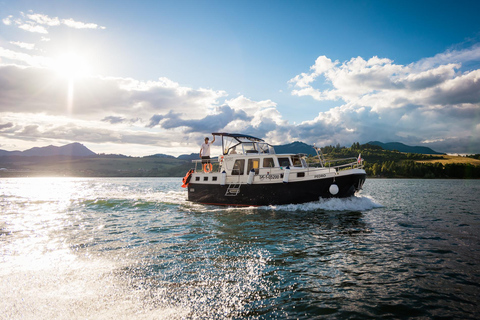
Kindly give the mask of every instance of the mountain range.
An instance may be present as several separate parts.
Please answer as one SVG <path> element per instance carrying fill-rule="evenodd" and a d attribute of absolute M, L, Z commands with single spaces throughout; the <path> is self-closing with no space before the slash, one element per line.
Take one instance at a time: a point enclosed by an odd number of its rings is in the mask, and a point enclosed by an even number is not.
<path fill-rule="evenodd" d="M 313 146 L 307 144 L 302 142 L 297 141 L 289 144 L 281 145 L 274 146 L 275 152 L 279 154 L 286 153 L 292 153 L 296 154 L 301 153 L 308 155 L 316 155 L 316 152 Z"/>
<path fill-rule="evenodd" d="M 98 155 L 86 147 L 82 144 L 78 143 L 72 143 L 59 147 L 51 145 L 44 147 L 36 147 L 23 151 L 12 151 L 0 150 L 0 156 L 61 156 L 82 157 L 86 157 Z"/>
<path fill-rule="evenodd" d="M 42 157 L 47 156 L 59 156 L 82 157 L 90 157 L 98 155 L 80 143 L 72 143 L 59 147 L 51 145 L 44 147 L 36 147 L 23 151 L 12 151 L 0 150 L 0 156 L 38 156 Z M 410 146 L 397 142 L 384 143 L 377 141 L 372 141 L 367 144 L 379 146 L 386 150 L 395 150 L 407 153 L 430 154 L 442 154 L 427 147 L 415 146 Z M 317 154 L 312 146 L 302 142 L 297 141 L 289 144 L 274 146 L 276 153 L 303 153 L 309 155 Z M 195 153 L 190 154 L 184 154 L 177 157 L 177 159 L 186 160 L 198 159 L 199 155 Z M 170 158 L 176 158 L 172 156 L 164 154 L 156 154 L 147 157 Z"/>

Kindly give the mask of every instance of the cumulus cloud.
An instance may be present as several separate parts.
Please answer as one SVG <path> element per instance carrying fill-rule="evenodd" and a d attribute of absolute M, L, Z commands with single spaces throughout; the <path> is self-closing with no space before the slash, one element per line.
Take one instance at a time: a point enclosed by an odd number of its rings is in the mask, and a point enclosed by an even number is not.
<path fill-rule="evenodd" d="M 57 137 L 75 137 L 94 142 L 104 141 L 124 143 L 129 138 L 138 137 L 135 143 L 153 143 L 147 138 L 153 132 L 161 131 L 165 135 L 175 132 L 170 143 L 176 143 L 177 140 L 199 132 L 211 132 L 219 130 L 236 120 L 247 123 L 252 119 L 243 110 L 222 104 L 222 100 L 228 95 L 223 91 L 200 88 L 196 89 L 185 87 L 166 78 L 144 82 L 129 78 L 99 77 L 80 79 L 74 82 L 71 90 L 72 83 L 47 68 L 9 66 L 0 66 L 0 114 L 17 118 L 36 119 L 39 124 L 18 124 L 14 133 L 10 132 L 8 137 L 18 139 L 33 141 L 35 137 L 53 139 Z M 63 117 L 74 118 L 79 131 L 84 123 L 98 123 L 99 127 L 105 128 L 105 123 L 113 124 L 105 131 L 87 129 L 81 136 L 77 131 L 74 136 L 64 125 L 61 129 L 47 129 L 47 124 Z M 272 107 L 272 103 L 260 103 L 263 107 L 255 110 Z M 126 128 L 139 132 L 135 134 L 123 132 Z M 44 121 L 40 121 L 38 114 L 50 117 Z M 74 92 L 69 101 L 69 92 Z M 144 131 L 145 137 L 139 133 Z"/>
<path fill-rule="evenodd" d="M 366 142 L 370 140 L 397 141 L 414 144 L 434 145 L 441 151 L 449 151 L 455 149 L 471 150 L 471 140 L 467 145 L 465 137 L 472 137 L 474 141 L 480 142 L 472 133 L 480 118 L 480 69 L 460 71 L 462 64 L 480 58 L 478 46 L 460 51 L 451 51 L 407 65 L 400 65 L 389 59 L 374 57 L 367 60 L 357 57 L 341 63 L 321 55 L 310 68 L 309 72 L 302 73 L 288 81 L 292 86 L 292 96 L 308 96 L 319 101 L 337 100 L 343 101 L 343 105 L 318 114 L 314 120 L 303 122 L 293 129 L 297 136 L 313 138 L 316 134 L 323 143 L 336 141 L 346 144 L 356 141 Z M 454 147 L 451 141 L 462 144 Z M 322 132 L 327 132 L 334 138 L 330 138 Z"/>
<path fill-rule="evenodd" d="M 150 120 L 148 127 L 152 127 L 159 125 L 165 129 L 184 128 L 184 132 L 215 132 L 221 130 L 230 123 L 237 120 L 247 121 L 250 119 L 244 111 L 237 111 L 227 106 L 222 106 L 217 108 L 216 113 L 208 115 L 201 119 L 183 119 L 181 114 L 171 111 L 165 115 L 154 115 Z"/>
<path fill-rule="evenodd" d="M 4 120 L 4 131 L 0 130 L 0 135 L 11 140 L 36 141 L 40 139 L 50 141 L 57 139 L 99 143 L 129 143 L 154 145 L 158 144 L 158 134 L 168 138 L 168 142 L 162 141 L 163 145 L 177 145 L 181 141 L 183 146 L 199 136 L 218 131 L 228 131 L 245 132 L 263 137 L 270 135 L 274 138 L 277 131 L 282 132 L 288 125 L 277 109 L 276 103 L 270 100 L 256 101 L 240 96 L 229 99 L 227 93 L 221 90 L 185 87 L 167 78 L 160 78 L 155 81 L 140 81 L 130 78 L 96 77 L 76 80 L 73 84 L 73 89 L 69 91 L 72 83 L 47 68 L 37 67 L 20 67 L 12 65 L 0 66 L 0 114 Z M 69 101 L 69 92 L 74 92 Z"/>
<path fill-rule="evenodd" d="M 187 115 L 189 119 L 201 119 L 218 108 L 219 98 L 226 96 L 226 92 L 200 88 L 196 89 L 183 87 L 176 83 L 163 78 L 156 81 L 142 82 L 127 78 L 97 77 L 79 79 L 73 83 L 73 97 L 67 101 L 71 83 L 54 72 L 45 68 L 23 68 L 15 66 L 0 66 L 0 111 L 19 112 L 41 112 L 52 115 L 65 115 L 69 102 L 71 115 L 83 119 L 102 119 L 109 116 L 129 119 L 138 117 L 148 119 L 154 114 L 165 114 L 172 110 Z"/>
<path fill-rule="evenodd" d="M 122 126 L 107 126 L 97 121 L 87 121 L 75 120 L 65 117 L 51 117 L 39 115 L 18 114 L 14 115 L 7 115 L 10 121 L 0 126 L 0 135 L 2 139 L 2 143 L 6 142 L 14 147 L 19 141 L 32 147 L 50 144 L 59 145 L 75 141 L 85 143 L 93 150 L 97 152 L 110 152 L 141 156 L 160 152 L 158 150 L 178 155 L 186 152 L 185 148 L 191 152 L 197 152 L 198 144 L 194 136 L 187 139 L 182 144 L 182 148 L 178 148 L 179 133 L 174 131 L 140 130 L 136 127 Z M 108 149 L 113 146 L 117 146 L 114 150 Z M 16 149 L 24 150 L 27 148 L 21 147 Z M 91 146 L 101 146 L 96 149 Z M 34 124 L 28 124 L 30 120 Z"/>

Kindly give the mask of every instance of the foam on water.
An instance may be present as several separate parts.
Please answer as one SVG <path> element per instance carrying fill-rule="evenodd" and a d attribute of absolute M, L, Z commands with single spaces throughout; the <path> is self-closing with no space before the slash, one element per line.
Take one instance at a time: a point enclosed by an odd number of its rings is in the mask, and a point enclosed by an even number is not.
<path fill-rule="evenodd" d="M 322 198 L 317 201 L 301 204 L 292 204 L 276 206 L 261 207 L 264 208 L 288 211 L 312 211 L 316 210 L 339 211 L 365 211 L 373 209 L 382 207 L 382 205 L 378 203 L 373 199 L 367 196 L 355 196 L 347 198 L 332 198 L 324 199 Z"/>
<path fill-rule="evenodd" d="M 196 204 L 189 204 L 193 211 L 219 212 L 222 211 L 242 211 L 246 213 L 253 213 L 257 210 L 270 210 L 279 211 L 300 212 L 319 211 L 317 210 L 328 211 L 366 211 L 383 207 L 382 205 L 378 203 L 372 198 L 368 196 L 354 196 L 347 198 L 331 198 L 325 199 L 321 198 L 317 201 L 299 204 L 276 205 L 255 207 L 229 207 L 207 206 Z"/>

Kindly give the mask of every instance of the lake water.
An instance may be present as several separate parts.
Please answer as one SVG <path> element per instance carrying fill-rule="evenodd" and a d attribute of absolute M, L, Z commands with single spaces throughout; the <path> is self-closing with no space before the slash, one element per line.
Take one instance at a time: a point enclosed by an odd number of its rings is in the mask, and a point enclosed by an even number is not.
<path fill-rule="evenodd" d="M 211 319 L 234 318 L 263 319 L 308 319 L 317 318 L 340 319 L 404 318 L 423 319 L 478 319 L 480 290 L 480 180 L 419 180 L 367 179 L 362 193 L 350 199 L 331 199 L 300 205 L 238 209 L 199 205 L 188 202 L 180 178 L 105 179 L 59 178 L 14 178 L 0 180 L 0 319 Z"/>

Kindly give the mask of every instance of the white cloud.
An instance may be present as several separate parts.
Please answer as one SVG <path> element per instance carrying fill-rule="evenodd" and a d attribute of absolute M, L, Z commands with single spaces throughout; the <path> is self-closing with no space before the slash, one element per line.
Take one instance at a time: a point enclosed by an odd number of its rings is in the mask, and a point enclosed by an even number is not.
<path fill-rule="evenodd" d="M 157 81 L 143 82 L 127 78 L 106 78 L 96 77 L 79 80 L 74 83 L 71 107 L 67 106 L 67 98 L 69 90 L 69 82 L 59 76 L 54 72 L 45 68 L 41 68 L 9 66 L 0 66 L 0 112 L 7 112 L 30 113 L 40 112 L 51 115 L 63 115 L 68 112 L 76 118 L 89 120 L 114 119 L 144 119 L 143 126 L 154 115 L 159 115 L 165 118 L 170 113 L 174 111 L 178 119 L 198 120 L 218 114 L 219 99 L 226 97 L 226 92 L 202 88 L 196 89 L 184 87 L 166 78 L 162 78 Z M 0 48 L 0 57 L 4 53 Z"/>
<path fill-rule="evenodd" d="M 10 66 L 0 66 L 0 115 L 2 122 L 8 124 L 4 131 L 0 130 L 0 136 L 11 141 L 18 140 L 34 142 L 58 139 L 96 143 L 113 143 L 124 144 L 131 143 L 149 146 L 161 144 L 165 147 L 181 144 L 186 146 L 191 140 L 197 149 L 198 145 L 195 139 L 209 133 L 226 129 L 264 136 L 276 132 L 280 127 L 288 125 L 276 108 L 276 103 L 270 100 L 256 102 L 241 96 L 227 100 L 227 95 L 224 91 L 200 88 L 196 89 L 183 86 L 167 78 L 144 82 L 129 78 L 90 78 L 75 82 L 70 108 L 67 100 L 69 83 L 47 68 Z M 169 137 L 168 142 L 159 137 Z"/>
<path fill-rule="evenodd" d="M 27 14 L 27 17 L 31 20 L 39 24 L 51 26 L 56 26 L 60 25 L 60 19 L 57 17 L 51 18 L 46 15 L 42 14 Z"/>
<path fill-rule="evenodd" d="M 35 44 L 22 42 L 16 41 L 11 41 L 10 43 L 19 47 L 23 49 L 32 50 L 35 48 Z"/>
<path fill-rule="evenodd" d="M 43 67 L 47 66 L 51 64 L 51 59 L 42 56 L 38 56 L 10 50 L 0 47 L 0 58 L 5 58 L 16 62 L 25 65 L 37 67 Z"/>
<path fill-rule="evenodd" d="M 71 19 L 62 19 L 62 23 L 67 26 L 72 28 L 81 29 L 105 29 L 105 27 L 97 25 L 98 24 L 92 23 L 86 23 L 78 21 L 76 21 L 70 18 Z"/>
<path fill-rule="evenodd" d="M 19 28 L 29 32 L 45 34 L 49 33 L 45 27 L 39 25 L 35 25 L 30 23 L 27 23 L 19 25 Z"/>
<path fill-rule="evenodd" d="M 440 53 L 432 57 L 422 59 L 415 64 L 416 67 L 420 69 L 429 69 L 434 67 L 438 65 L 454 63 L 460 63 L 470 61 L 480 61 L 480 44 L 476 44 L 471 47 L 460 50 L 447 50 L 446 52 Z"/>
<path fill-rule="evenodd" d="M 45 34 L 49 34 L 48 29 L 50 27 L 57 27 L 63 25 L 71 28 L 80 29 L 106 29 L 106 27 L 99 25 L 95 23 L 77 21 L 71 18 L 61 19 L 57 17 L 50 17 L 44 14 L 35 13 L 31 12 L 27 14 L 20 12 L 21 18 L 14 18 L 12 14 L 1 20 L 4 24 L 9 26 L 14 24 L 18 26 L 19 28 L 29 32 Z"/>
<path fill-rule="evenodd" d="M 3 19 L 2 18 L 2 22 L 6 25 L 11 25 L 13 22 L 13 17 L 14 16 L 10 15 L 9 16 Z"/>
<path fill-rule="evenodd" d="M 373 57 L 367 60 L 358 57 L 342 63 L 334 62 L 324 56 L 319 57 L 310 68 L 310 72 L 301 73 L 288 82 L 293 85 L 292 95 L 309 96 L 316 100 L 344 100 L 344 105 L 320 113 L 314 120 L 301 123 L 294 129 L 300 137 L 312 137 L 315 133 L 323 143 L 336 141 L 346 144 L 356 141 L 366 142 L 370 140 L 394 141 L 398 140 L 406 143 L 435 145 L 441 152 L 450 149 L 467 149 L 473 145 L 466 137 L 472 137 L 474 129 L 480 121 L 480 69 L 464 71 L 460 71 L 462 64 L 480 59 L 480 50 L 478 45 L 461 51 L 449 51 L 407 66 L 395 64 L 392 60 Z M 321 132 L 328 132 L 334 139 L 330 138 Z M 454 145 L 451 141 L 456 141 L 460 145 Z M 480 142 L 477 136 L 473 141 Z"/>
<path fill-rule="evenodd" d="M 247 98 L 242 95 L 224 102 L 231 107 L 236 110 L 242 110 L 248 113 L 252 113 L 252 114 L 267 108 L 274 108 L 278 105 L 276 103 L 270 100 L 266 100 L 257 102 Z"/>

